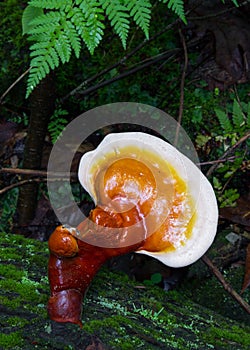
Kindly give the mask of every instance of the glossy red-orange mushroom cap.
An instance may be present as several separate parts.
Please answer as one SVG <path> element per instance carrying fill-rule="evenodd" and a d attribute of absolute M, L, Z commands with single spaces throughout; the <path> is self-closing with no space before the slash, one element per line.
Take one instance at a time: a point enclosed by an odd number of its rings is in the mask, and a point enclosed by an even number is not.
<path fill-rule="evenodd" d="M 172 267 L 179 267 L 188 265 L 196 261 L 203 255 L 213 242 L 216 233 L 218 216 L 217 204 L 213 189 L 208 180 L 194 163 L 167 142 L 148 134 L 138 132 L 126 133 L 108 134 L 96 149 L 83 155 L 79 167 L 79 180 L 82 185 L 92 197 L 96 205 L 121 214 L 129 227 L 130 215 L 138 214 L 141 220 L 145 235 L 143 240 L 139 237 L 141 244 L 136 252 L 151 256 Z M 137 227 L 130 226 L 136 242 Z"/>
<path fill-rule="evenodd" d="M 50 237 L 48 243 L 50 251 L 54 254 L 59 257 L 72 257 L 76 255 L 78 251 L 78 246 L 75 237 L 71 234 L 76 232 L 75 231 L 74 229 L 66 225 L 62 225 L 57 227 Z"/>

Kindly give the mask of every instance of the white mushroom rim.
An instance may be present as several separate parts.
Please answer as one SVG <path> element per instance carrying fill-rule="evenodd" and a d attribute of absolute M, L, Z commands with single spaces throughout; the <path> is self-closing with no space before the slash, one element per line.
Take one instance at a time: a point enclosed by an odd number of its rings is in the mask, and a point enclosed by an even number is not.
<path fill-rule="evenodd" d="M 174 147 L 168 143 L 154 136 L 139 132 L 125 132 L 123 133 L 116 133 L 107 135 L 97 148 L 93 151 L 88 152 L 83 155 L 80 162 L 78 173 L 80 183 L 90 195 L 97 205 L 100 194 L 97 189 L 99 185 L 96 180 L 96 174 L 109 159 L 113 161 L 122 157 L 138 159 L 138 155 L 135 150 L 139 150 L 139 160 L 142 160 L 147 165 L 153 160 L 149 158 L 149 154 L 154 155 L 170 166 L 175 171 L 178 176 L 186 185 L 188 196 L 191 197 L 194 205 L 191 213 L 189 213 L 188 220 L 193 220 L 192 231 L 189 237 L 182 237 L 181 244 L 172 242 L 175 249 L 165 249 L 162 251 L 155 251 L 142 249 L 135 252 L 154 257 L 166 265 L 174 267 L 179 267 L 188 265 L 196 261 L 205 253 L 212 243 L 216 234 L 218 217 L 218 209 L 215 195 L 212 186 L 196 165 Z M 156 177 L 156 182 L 158 187 L 160 179 Z M 155 234 L 151 231 L 150 234 Z M 153 215 L 155 217 L 156 211 Z M 170 192 L 172 191 L 170 186 Z M 179 229 L 179 235 L 181 234 Z"/>

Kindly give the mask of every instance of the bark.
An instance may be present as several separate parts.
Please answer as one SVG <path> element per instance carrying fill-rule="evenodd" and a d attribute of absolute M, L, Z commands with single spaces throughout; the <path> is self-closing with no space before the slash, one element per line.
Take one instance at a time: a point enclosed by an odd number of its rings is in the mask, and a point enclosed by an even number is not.
<path fill-rule="evenodd" d="M 250 342 L 250 327 L 244 324 L 217 314 L 210 309 L 194 303 L 178 291 L 166 292 L 157 287 L 146 286 L 141 283 L 130 280 L 126 275 L 113 273 L 104 268 L 95 277 L 86 295 L 83 307 L 83 328 L 69 323 L 57 323 L 50 320 L 47 315 L 46 306 L 49 296 L 49 287 L 47 277 L 48 252 L 46 244 L 16 235 L 8 235 L 0 234 L 0 325 L 1 329 L 0 338 L 0 350 L 23 350 L 36 349 L 113 350 L 138 349 L 157 350 L 161 349 L 168 350 L 176 349 L 181 350 L 208 349 L 225 350 L 247 350 Z"/>
<path fill-rule="evenodd" d="M 25 145 L 23 168 L 32 169 L 40 169 L 44 143 L 45 138 L 50 117 L 54 110 L 55 94 L 53 74 L 51 73 L 45 79 L 44 78 L 31 95 L 30 100 L 30 122 Z M 17 207 L 17 218 L 19 226 L 27 225 L 34 217 L 37 203 L 38 185 L 36 182 L 20 187 L 20 189 Z"/>

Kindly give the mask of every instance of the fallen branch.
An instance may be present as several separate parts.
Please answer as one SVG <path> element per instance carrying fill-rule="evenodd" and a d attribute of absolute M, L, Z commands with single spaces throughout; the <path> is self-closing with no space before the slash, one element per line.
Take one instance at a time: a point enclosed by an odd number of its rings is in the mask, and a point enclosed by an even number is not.
<path fill-rule="evenodd" d="M 212 272 L 222 285 L 225 290 L 233 297 L 248 314 L 250 314 L 250 305 L 239 295 L 225 279 L 224 277 L 218 269 L 206 255 L 204 255 L 201 259 L 210 269 Z"/>

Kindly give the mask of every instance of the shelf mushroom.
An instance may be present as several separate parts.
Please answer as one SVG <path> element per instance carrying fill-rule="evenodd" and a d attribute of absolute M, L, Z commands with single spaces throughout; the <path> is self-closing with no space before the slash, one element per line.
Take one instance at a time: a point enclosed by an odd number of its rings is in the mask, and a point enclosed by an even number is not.
<path fill-rule="evenodd" d="M 51 292 L 51 296 L 48 303 L 48 311 L 51 319 L 60 322 L 71 322 L 81 325 L 82 300 L 91 281 L 98 270 L 109 258 L 132 252 L 148 255 L 157 259 L 166 265 L 172 267 L 182 267 L 193 263 L 203 255 L 212 243 L 216 233 L 218 214 L 217 203 L 212 187 L 206 178 L 194 163 L 168 143 L 154 136 L 138 132 L 108 134 L 95 150 L 85 153 L 81 159 L 78 174 L 80 183 L 95 201 L 95 207 L 90 214 L 76 229 L 65 226 L 60 226 L 54 231 L 49 240 L 50 257 L 49 262 L 49 277 Z"/>

